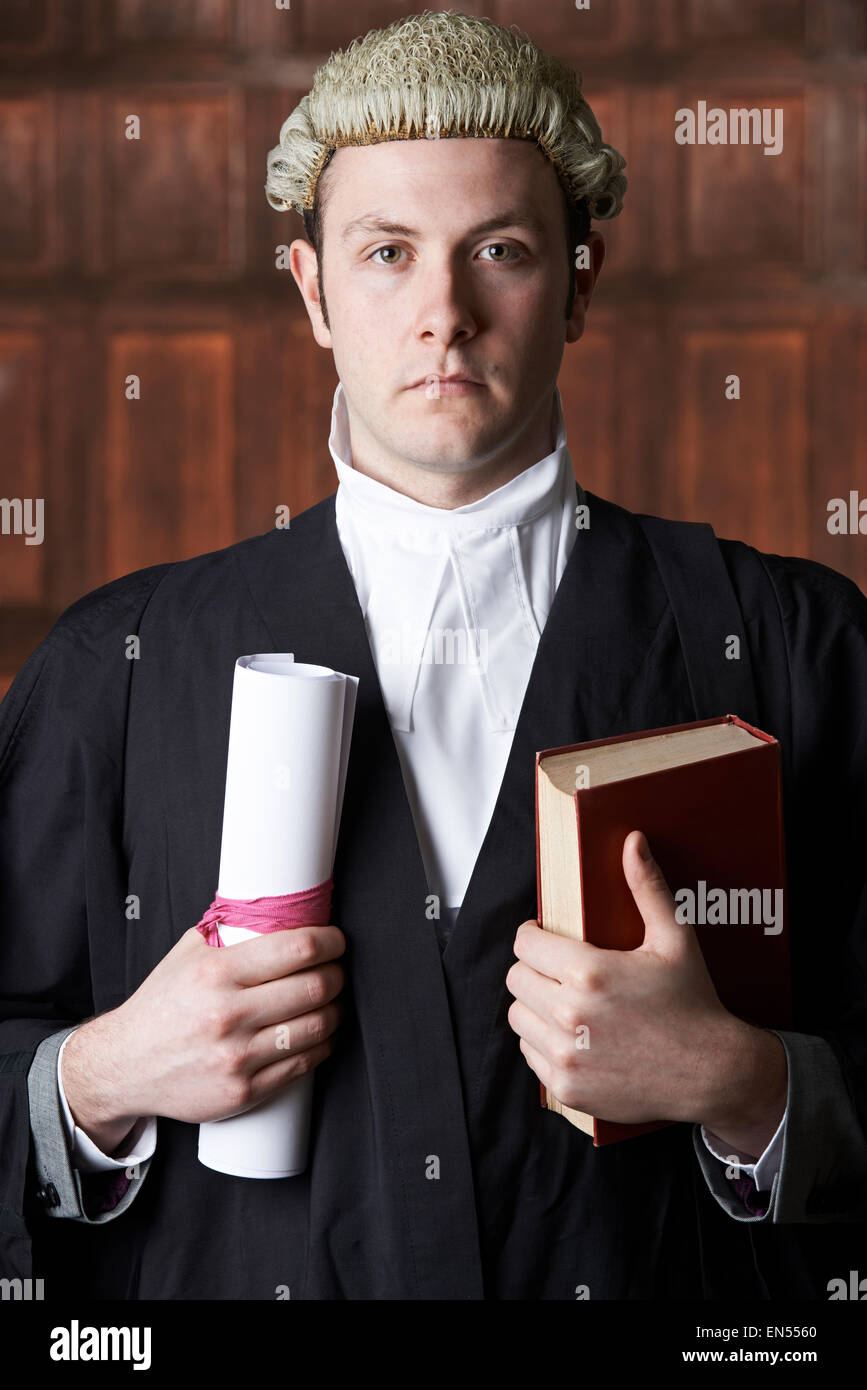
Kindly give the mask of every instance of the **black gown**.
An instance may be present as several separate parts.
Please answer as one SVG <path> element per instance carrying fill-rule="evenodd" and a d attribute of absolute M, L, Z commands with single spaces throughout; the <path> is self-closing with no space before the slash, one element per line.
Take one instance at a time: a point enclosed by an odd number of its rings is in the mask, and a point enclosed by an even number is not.
<path fill-rule="evenodd" d="M 861 1159 L 828 1134 L 830 1159 L 807 1193 L 808 1221 L 736 1221 L 716 1202 L 697 1163 L 692 1125 L 680 1124 L 603 1148 L 540 1105 L 538 1084 L 506 1019 L 512 998 L 505 986 L 517 924 L 536 913 L 533 764 L 536 750 L 709 716 L 694 705 L 675 618 L 637 516 L 587 492 L 592 524 L 578 535 L 541 638 L 498 799 L 454 929 L 444 949 L 426 912 L 428 884 L 357 597 L 336 533 L 333 495 L 273 532 L 188 561 L 140 570 L 86 596 L 70 607 L 19 673 L 0 711 L 0 1255 L 2 1273 L 46 1278 L 46 1289 L 102 1299 L 273 1299 L 279 1285 L 294 1299 L 574 1299 L 580 1285 L 595 1299 L 826 1298 L 827 1280 L 867 1266 Z M 233 667 L 238 655 L 273 649 L 361 677 L 336 864 L 332 916 L 346 935 L 344 1009 L 333 1054 L 316 1070 L 310 1160 L 303 1177 L 260 1182 L 218 1174 L 197 1162 L 197 1126 L 159 1117 L 157 1150 L 129 1209 L 102 1225 L 51 1219 L 32 1204 L 26 1072 L 38 1043 L 59 1028 L 120 1005 L 210 903 L 216 890 Z M 757 554 L 738 541 L 720 543 L 740 603 L 758 696 L 753 720 L 782 741 L 795 1005 L 793 1030 L 826 1038 L 835 1051 L 862 1127 L 867 1132 L 867 905 L 864 840 L 867 787 L 867 601 L 852 581 L 813 561 Z M 126 895 L 139 895 L 141 920 L 126 920 Z M 813 1099 L 798 1098 L 799 1124 L 809 1127 Z M 140 635 L 139 659 L 126 659 L 128 635 Z"/>

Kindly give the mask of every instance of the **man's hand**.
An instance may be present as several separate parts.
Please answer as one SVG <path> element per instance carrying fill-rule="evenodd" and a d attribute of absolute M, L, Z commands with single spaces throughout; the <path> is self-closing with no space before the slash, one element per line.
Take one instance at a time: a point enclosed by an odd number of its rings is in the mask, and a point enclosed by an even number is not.
<path fill-rule="evenodd" d="M 641 831 L 632 831 L 624 842 L 623 871 L 645 925 L 645 941 L 633 951 L 608 950 L 546 932 L 533 920 L 521 924 L 514 943 L 518 960 L 505 979 L 515 999 L 507 1015 L 530 1067 L 562 1104 L 607 1120 L 626 1123 L 665 1120 L 701 1123 L 741 1153 L 760 1155 L 774 1134 L 786 1105 L 787 1069 L 784 1046 L 775 1035 L 747 1024 L 724 1009 L 708 972 L 692 924 L 677 922 L 673 897 Z"/>
<path fill-rule="evenodd" d="M 343 968 L 333 960 L 345 950 L 344 934 L 334 925 L 307 926 L 266 934 L 229 947 L 211 948 L 194 926 L 185 933 L 124 1004 L 83 1024 L 70 1038 L 62 1057 L 63 1086 L 74 1120 L 105 1153 L 119 1144 L 139 1116 L 162 1115 L 192 1123 L 218 1119 L 248 1109 L 321 1063 L 331 1053 L 340 1006 L 333 1001 L 344 985 Z"/>

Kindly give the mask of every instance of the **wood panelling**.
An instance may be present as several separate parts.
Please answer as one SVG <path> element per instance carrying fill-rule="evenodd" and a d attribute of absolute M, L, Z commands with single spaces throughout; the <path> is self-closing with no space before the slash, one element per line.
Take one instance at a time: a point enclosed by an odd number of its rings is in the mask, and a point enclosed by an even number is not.
<path fill-rule="evenodd" d="M 45 490 L 44 468 L 46 453 L 42 432 L 46 416 L 45 401 L 45 356 L 43 339 L 32 333 L 0 332 L 0 446 L 4 460 L 0 488 L 0 594 L 6 604 L 40 603 L 45 587 L 45 542 L 33 528 L 38 515 L 37 504 L 41 498 L 45 509 Z M 30 503 L 29 519 L 24 507 L 25 500 Z M 27 527 L 32 531 L 30 540 L 25 535 Z"/>
<path fill-rule="evenodd" d="M 34 52 L 47 48 L 53 38 L 54 22 L 58 0 L 22 0 L 5 0 L 0 15 L 0 45 L 11 51 Z"/>
<path fill-rule="evenodd" d="M 107 426 L 105 554 L 105 579 L 110 579 L 152 563 L 186 557 L 223 547 L 235 539 L 234 513 L 233 346 L 229 335 L 201 333 L 171 334 L 119 333 L 109 344 L 104 402 Z M 139 379 L 141 398 L 128 399 L 130 377 Z"/>
<path fill-rule="evenodd" d="M 308 48 L 326 55 L 335 48 L 344 47 L 349 40 L 374 28 L 380 28 L 414 11 L 406 5 L 405 0 L 355 0 L 350 16 L 345 0 L 315 0 L 315 3 L 305 3 L 301 9 L 302 43 Z M 491 13 L 477 0 L 466 0 L 465 4 L 453 7 L 469 14 L 482 14 Z M 498 15 L 491 14 L 491 18 L 503 22 Z M 420 4 L 419 10 L 426 7 Z"/>
<path fill-rule="evenodd" d="M 186 0 L 182 5 L 172 0 L 117 0 L 111 11 L 111 34 L 116 44 L 159 43 L 227 44 L 230 38 L 233 7 L 230 0 Z"/>
<path fill-rule="evenodd" d="M 767 86 L 747 89 L 727 87 L 681 89 L 676 95 L 670 120 L 673 132 L 677 109 L 698 110 L 698 102 L 705 101 L 707 110 L 782 111 L 782 148 L 778 154 L 765 154 L 762 144 L 744 143 L 676 145 L 675 177 L 681 217 L 683 268 L 740 264 L 778 268 L 801 267 L 806 263 L 805 224 L 805 196 L 804 99 L 799 93 L 779 92 Z"/>
<path fill-rule="evenodd" d="M 850 198 L 848 209 L 844 206 L 842 214 L 854 234 L 855 266 L 862 276 L 867 276 L 867 82 L 854 92 L 852 105 L 854 109 L 850 132 L 844 132 L 842 143 L 849 145 L 852 151 L 855 174 L 848 179 Z"/>
<path fill-rule="evenodd" d="M 48 93 L 0 99 L 0 274 L 8 277 L 41 273 L 54 268 L 57 254 L 56 192 L 53 101 Z"/>
<path fill-rule="evenodd" d="M 0 534 L 0 689 L 66 605 L 107 579 L 155 562 L 201 553 L 271 527 L 281 505 L 293 516 L 336 488 L 327 445 L 335 373 L 331 354 L 316 345 L 293 279 L 276 254 L 303 232 L 297 216 L 272 212 L 264 199 L 265 157 L 329 51 L 408 12 L 400 3 L 291 0 L 288 9 L 269 0 L 4 0 L 0 22 L 0 497 L 45 499 L 45 541 L 39 547 Z M 579 70 L 606 139 L 626 155 L 629 187 L 622 217 L 600 224 L 608 252 L 582 341 L 566 348 L 559 380 L 576 472 L 586 486 L 636 510 L 710 521 L 719 533 L 780 553 L 809 555 L 867 584 L 867 536 L 827 533 L 827 500 L 867 485 L 867 6 L 860 0 L 591 0 L 588 10 L 564 0 L 542 7 L 519 0 L 469 1 L 462 9 L 517 26 Z M 675 112 L 709 107 L 783 110 L 784 150 L 775 157 L 756 144 L 682 145 L 675 140 Z M 725 400 L 725 376 L 740 376 L 741 400 Z M 141 400 L 125 398 L 127 376 L 141 379 Z M 125 137 L 130 115 L 140 118 L 140 139 Z"/>
<path fill-rule="evenodd" d="M 279 88 L 275 90 L 253 90 L 246 95 L 244 129 L 246 167 L 244 212 L 247 242 L 247 273 L 270 279 L 275 286 L 287 282 L 288 288 L 282 290 L 280 301 L 285 307 L 294 306 L 297 292 L 289 270 L 278 271 L 275 266 L 277 248 L 303 236 L 303 228 L 297 215 L 292 211 L 276 212 L 267 202 L 263 192 L 266 173 L 264 153 L 276 145 L 283 122 L 305 94 L 302 89 Z"/>
<path fill-rule="evenodd" d="M 833 498 L 848 498 L 851 489 L 859 490 L 861 498 L 867 497 L 867 393 L 860 384 L 867 380 L 867 320 L 866 315 L 840 309 L 818 321 L 810 339 L 810 368 L 812 387 L 809 393 L 810 414 L 811 530 L 808 556 L 859 579 L 862 588 L 866 587 L 863 577 L 867 534 L 830 534 L 827 528 L 828 502 Z"/>
<path fill-rule="evenodd" d="M 567 438 L 575 472 L 582 485 L 599 495 L 614 496 L 616 492 L 617 434 L 620 421 L 615 394 L 608 389 L 617 372 L 616 348 L 611 332 L 596 319 L 593 326 L 578 343 L 567 345 L 558 381 L 567 429 Z"/>
<path fill-rule="evenodd" d="M 109 183 L 105 204 L 108 220 L 106 234 L 108 263 L 112 269 L 130 275 L 164 273 L 197 279 L 239 268 L 243 245 L 242 198 L 234 196 L 233 179 L 238 173 L 238 155 L 243 155 L 240 126 L 233 129 L 230 94 L 177 91 L 158 97 L 132 92 L 114 98 L 105 113 L 104 127 L 108 132 L 107 168 Z M 127 139 L 130 116 L 140 121 L 140 138 Z"/>
<path fill-rule="evenodd" d="M 482 13 L 507 26 L 514 24 L 530 33 L 536 43 L 559 56 L 572 60 L 577 59 L 576 65 L 581 69 L 584 54 L 590 56 L 618 50 L 637 40 L 643 27 L 640 5 L 634 0 L 591 0 L 587 8 L 578 8 L 575 3 L 535 7 L 531 14 L 529 6 L 521 0 L 498 0 L 494 8 L 465 11 Z"/>
<path fill-rule="evenodd" d="M 709 41 L 714 42 L 739 40 L 762 41 L 779 41 L 801 45 L 806 37 L 806 22 L 807 0 L 751 0 L 746 4 L 741 0 L 683 0 L 683 34 L 686 41 Z"/>
<path fill-rule="evenodd" d="M 742 540 L 743 518 L 751 517 L 751 541 L 760 549 L 776 553 L 806 553 L 809 546 L 807 447 L 807 338 L 797 330 L 753 330 L 747 327 L 741 330 L 688 332 L 681 348 L 682 366 L 677 378 L 682 398 L 678 478 L 680 493 L 679 514 L 691 517 L 713 516 L 717 533 Z M 735 376 L 740 398 L 726 396 L 735 389 Z"/>

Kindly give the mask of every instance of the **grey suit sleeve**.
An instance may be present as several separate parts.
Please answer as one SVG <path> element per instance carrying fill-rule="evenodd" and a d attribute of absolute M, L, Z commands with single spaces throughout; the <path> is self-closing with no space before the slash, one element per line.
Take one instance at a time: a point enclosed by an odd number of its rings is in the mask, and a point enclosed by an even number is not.
<path fill-rule="evenodd" d="M 135 1199 L 150 1165 L 150 1158 L 137 1164 L 130 1177 L 122 1169 L 106 1173 L 81 1173 L 74 1167 L 66 1138 L 57 1083 L 57 1056 L 64 1039 L 75 1029 L 73 1025 L 49 1036 L 36 1049 L 27 1077 L 30 1123 L 39 1203 L 46 1216 L 96 1224 L 112 1220 L 128 1208 Z"/>
<path fill-rule="evenodd" d="M 693 1143 L 705 1181 L 720 1206 L 735 1220 L 774 1223 L 867 1221 L 867 1143 L 835 1053 L 825 1038 L 773 1029 L 785 1047 L 788 1065 L 788 1109 L 780 1168 L 773 1182 L 766 1214 L 752 1215 L 725 1176 L 725 1169 L 703 1144 L 699 1125 L 693 1126 Z"/>

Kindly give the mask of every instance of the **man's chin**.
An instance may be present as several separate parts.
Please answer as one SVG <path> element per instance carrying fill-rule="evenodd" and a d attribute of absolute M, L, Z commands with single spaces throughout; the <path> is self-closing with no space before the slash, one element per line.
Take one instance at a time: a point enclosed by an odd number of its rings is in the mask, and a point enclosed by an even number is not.
<path fill-rule="evenodd" d="M 484 408 L 464 397 L 427 401 L 421 391 L 421 403 L 411 408 L 409 416 L 404 412 L 393 445 L 397 453 L 420 466 L 442 469 L 449 466 L 465 471 L 478 466 L 497 449 L 501 442 L 503 433 L 500 413 L 491 414 L 492 403 L 488 395 Z"/>

